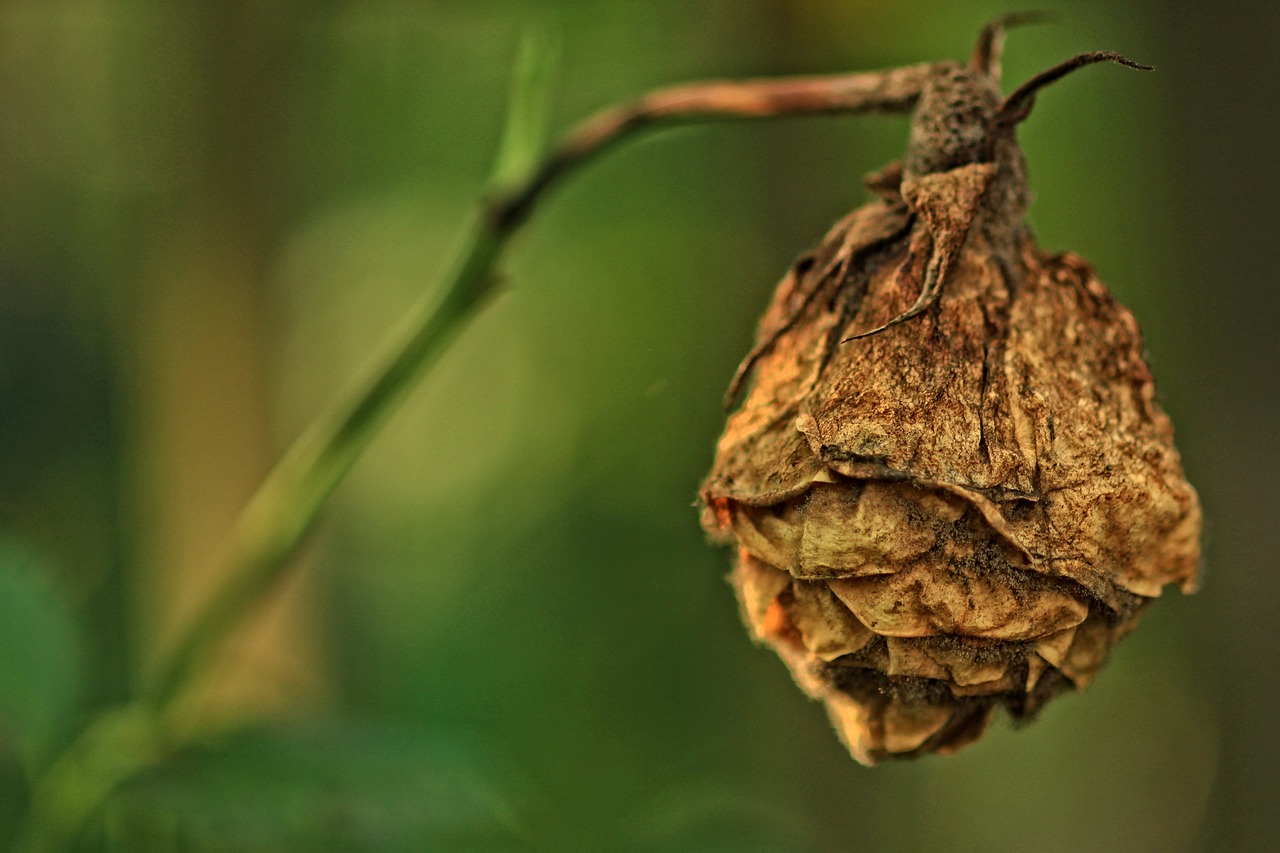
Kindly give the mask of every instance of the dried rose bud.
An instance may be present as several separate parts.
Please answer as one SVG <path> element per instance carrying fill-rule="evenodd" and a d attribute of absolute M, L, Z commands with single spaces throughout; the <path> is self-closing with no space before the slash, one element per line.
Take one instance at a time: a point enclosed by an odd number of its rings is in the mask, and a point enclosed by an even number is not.
<path fill-rule="evenodd" d="M 746 403 L 730 419 L 702 493 L 706 530 L 738 548 L 733 579 L 749 629 L 779 653 L 804 691 L 823 701 L 854 757 L 865 764 L 931 752 L 950 753 L 980 737 L 998 706 L 1027 718 L 1063 689 L 1084 687 L 1165 583 L 1191 590 L 1197 569 L 1201 515 L 1195 492 L 1184 478 L 1168 418 L 1157 406 L 1137 324 L 1079 257 L 1040 252 L 1023 220 L 1029 199 L 1024 162 L 1013 133 L 1040 87 L 1083 65 L 1102 60 L 1134 64 L 1114 53 L 1086 54 L 1040 75 L 1002 101 L 997 80 L 1001 21 L 985 29 L 971 66 L 939 62 L 906 104 L 915 108 L 907 155 L 868 181 L 881 199 L 846 216 L 781 282 L 732 390 L 754 373 Z"/>

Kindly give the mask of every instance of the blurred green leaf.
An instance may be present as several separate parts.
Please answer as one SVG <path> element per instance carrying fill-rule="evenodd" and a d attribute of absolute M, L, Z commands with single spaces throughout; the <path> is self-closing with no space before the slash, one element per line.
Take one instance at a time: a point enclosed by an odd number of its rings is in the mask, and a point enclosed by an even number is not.
<path fill-rule="evenodd" d="M 330 723 L 235 732 L 205 746 L 187 750 L 119 791 L 105 814 L 106 849 L 136 850 L 173 849 L 204 851 L 381 851 L 441 849 L 473 851 L 515 850 L 516 833 L 507 796 L 501 792 L 496 764 L 457 738 L 400 726 L 360 723 Z"/>
<path fill-rule="evenodd" d="M 42 762 L 63 732 L 76 703 L 81 672 L 78 639 L 69 609 L 51 583 L 51 573 L 38 554 L 15 538 L 0 533 L 0 741 L 9 741 L 30 767 Z"/>
<path fill-rule="evenodd" d="M 536 167 L 544 152 L 550 99 L 558 48 L 547 32 L 531 29 L 524 34 L 516 60 L 503 137 L 499 145 L 492 179 L 493 185 L 502 188 L 524 181 Z"/>

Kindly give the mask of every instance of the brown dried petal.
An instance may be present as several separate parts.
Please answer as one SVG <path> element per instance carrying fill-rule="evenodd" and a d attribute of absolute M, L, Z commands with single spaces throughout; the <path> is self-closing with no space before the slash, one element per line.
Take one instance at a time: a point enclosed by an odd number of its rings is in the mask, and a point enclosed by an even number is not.
<path fill-rule="evenodd" d="M 814 482 L 802 498 L 765 508 L 736 504 L 729 507 L 729 527 L 740 544 L 769 564 L 783 567 L 797 577 L 808 578 L 842 577 L 893 572 L 937 545 L 937 526 L 958 520 L 965 508 L 961 501 L 904 483 L 857 483 L 839 478 L 841 482 Z M 826 479 L 836 479 L 828 473 Z"/>
<path fill-rule="evenodd" d="M 989 683 L 1004 677 L 1010 667 L 1010 660 L 1017 656 L 1017 650 L 1011 651 L 1002 645 L 960 638 L 932 638 L 928 639 L 895 639 L 888 642 L 913 645 L 928 655 L 944 669 L 948 678 L 957 685 L 964 686 Z"/>
<path fill-rule="evenodd" d="M 736 564 L 732 580 L 738 593 L 744 619 L 751 628 L 756 639 L 763 640 L 768 636 L 766 620 L 770 607 L 781 593 L 790 586 L 791 578 L 787 573 L 752 558 L 748 552 L 742 551 Z"/>
<path fill-rule="evenodd" d="M 1072 646 L 1076 632 L 1076 628 L 1072 627 L 1043 637 L 1036 642 L 1034 647 L 1037 655 L 1053 666 L 1061 666 Z"/>
<path fill-rule="evenodd" d="M 1136 627 L 1141 615 L 1140 609 L 1119 621 L 1095 615 L 1077 628 L 1071 646 L 1060 666 L 1061 671 L 1065 674 L 1080 688 L 1086 687 L 1102 666 L 1111 648 L 1124 636 Z"/>
<path fill-rule="evenodd" d="M 756 370 L 753 387 L 744 405 L 731 418 L 732 427 L 722 436 L 717 451 L 717 464 L 703 487 L 709 507 L 715 509 L 714 497 L 755 506 L 774 504 L 799 494 L 827 467 L 793 425 L 800 406 L 821 373 L 821 354 L 832 331 L 841 325 L 841 317 L 808 296 L 824 292 L 829 284 L 822 278 L 838 249 L 851 253 L 900 231 L 909 217 L 903 205 L 872 205 L 856 210 L 833 228 L 814 255 L 804 259 L 783 280 L 761 322 L 757 340 L 767 345 L 759 363 L 768 362 L 768 370 Z M 708 528 L 718 527 L 714 514 L 706 518 Z M 764 457 L 769 459 L 769 465 L 759 464 Z"/>
<path fill-rule="evenodd" d="M 873 632 L 859 621 L 854 615 L 833 593 L 825 583 L 812 581 L 796 580 L 791 584 L 790 599 L 784 606 L 789 614 L 791 623 L 799 633 L 804 647 L 810 654 L 822 661 L 828 661 L 859 651 L 874 637 Z"/>
<path fill-rule="evenodd" d="M 1089 612 L 1085 600 L 1044 584 L 1028 574 L 1017 571 L 970 570 L 923 560 L 901 572 L 887 576 L 830 580 L 831 589 L 866 625 L 881 635 L 895 637 L 919 637 L 946 635 L 1018 641 L 1032 640 L 1081 623 Z"/>

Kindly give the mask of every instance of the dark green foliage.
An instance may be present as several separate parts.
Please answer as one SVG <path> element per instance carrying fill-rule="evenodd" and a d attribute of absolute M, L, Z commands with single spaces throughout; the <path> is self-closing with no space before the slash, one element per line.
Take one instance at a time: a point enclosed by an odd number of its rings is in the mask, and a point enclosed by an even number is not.
<path fill-rule="evenodd" d="M 509 769 L 485 757 L 474 745 L 446 734 L 430 734 L 407 726 L 367 724 L 355 720 L 236 732 L 183 752 L 121 789 L 109 804 L 98 828 L 109 850 L 255 851 L 406 851 L 429 850 L 493 851 L 515 848 L 521 830 L 507 790 L 514 783 Z"/>

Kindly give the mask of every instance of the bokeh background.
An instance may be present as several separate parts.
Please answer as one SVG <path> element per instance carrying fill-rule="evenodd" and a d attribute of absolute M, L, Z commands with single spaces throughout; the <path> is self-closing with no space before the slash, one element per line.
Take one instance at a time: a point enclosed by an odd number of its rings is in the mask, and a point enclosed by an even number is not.
<path fill-rule="evenodd" d="M 1014 31 L 1006 48 L 1006 86 L 1081 50 L 1116 49 L 1159 68 L 1155 74 L 1091 68 L 1046 91 L 1021 133 L 1037 195 L 1030 217 L 1044 247 L 1080 251 L 1143 323 L 1160 393 L 1209 519 L 1203 591 L 1189 599 L 1169 591 L 1087 694 L 1064 697 L 1023 731 L 1004 724 L 959 756 L 867 769 L 854 764 L 773 655 L 750 645 L 724 579 L 729 557 L 705 544 L 692 503 L 723 421 L 719 398 L 779 274 L 841 214 L 865 199 L 859 177 L 901 152 L 905 118 L 812 118 L 671 130 L 626 146 L 577 175 L 542 208 L 509 255 L 506 290 L 429 375 L 341 487 L 288 587 L 224 657 L 188 714 L 215 734 L 122 789 L 95 820 L 86 850 L 1259 851 L 1280 848 L 1275 529 L 1280 302 L 1273 230 L 1280 218 L 1279 8 L 1275 4 L 1039 2 L 1062 13 L 1057 23 Z M 448 263 L 491 165 L 520 33 L 547 30 L 560 44 L 553 128 L 652 87 L 693 78 L 855 70 L 967 55 L 980 23 L 1011 8 L 989 0 L 538 0 L 4 0 L 0 12 L 0 559 L 9 567 L 0 642 L 26 649 L 0 678 L 0 844 L 29 798 L 27 757 L 52 754 L 94 712 L 124 700 L 182 619 L 209 589 L 235 513 L 288 440 L 366 365 L 379 340 Z"/>

